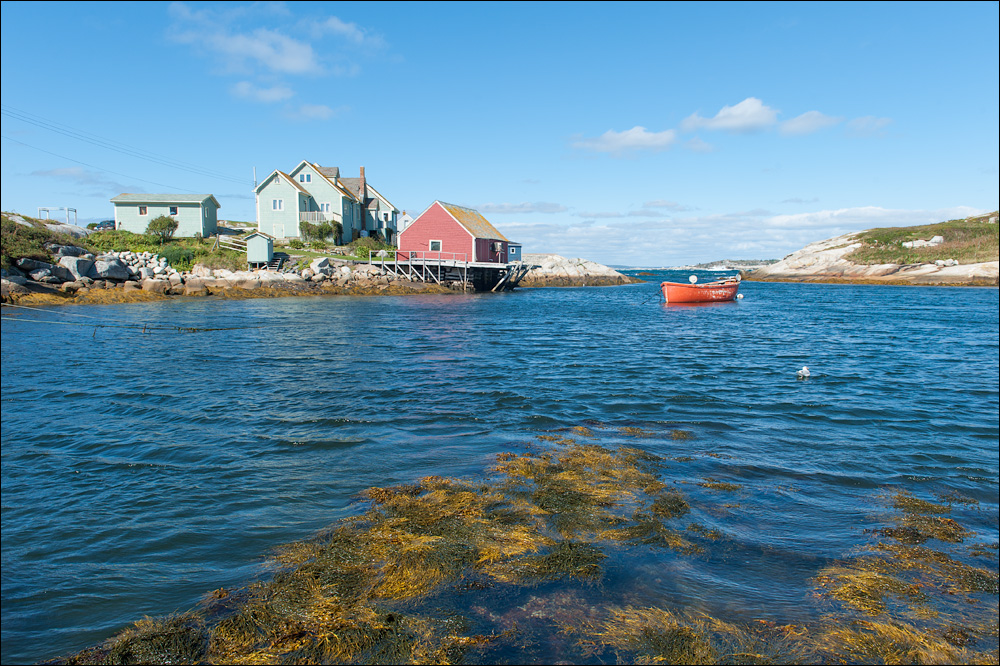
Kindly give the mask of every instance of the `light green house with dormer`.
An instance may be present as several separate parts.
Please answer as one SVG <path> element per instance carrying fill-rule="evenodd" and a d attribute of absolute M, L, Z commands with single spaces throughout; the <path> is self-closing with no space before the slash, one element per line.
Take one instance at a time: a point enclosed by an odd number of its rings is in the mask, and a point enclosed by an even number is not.
<path fill-rule="evenodd" d="M 140 234 L 145 233 L 150 221 L 161 216 L 173 217 L 178 223 L 174 237 L 193 237 L 199 234 L 203 237 L 209 237 L 217 234 L 218 210 L 221 206 L 212 194 L 134 194 L 124 193 L 109 200 L 114 204 L 115 229 Z"/>
<path fill-rule="evenodd" d="M 354 239 L 380 229 L 377 223 L 379 215 L 383 221 L 383 227 L 391 232 L 382 236 L 391 241 L 395 234 L 395 218 L 398 212 L 393 205 L 366 182 L 363 166 L 359 178 L 341 178 L 339 167 L 325 167 L 303 160 L 290 172 L 274 171 L 255 188 L 258 231 L 280 239 L 301 237 L 300 223 L 340 223 L 342 231 L 336 242 L 347 243 Z"/>

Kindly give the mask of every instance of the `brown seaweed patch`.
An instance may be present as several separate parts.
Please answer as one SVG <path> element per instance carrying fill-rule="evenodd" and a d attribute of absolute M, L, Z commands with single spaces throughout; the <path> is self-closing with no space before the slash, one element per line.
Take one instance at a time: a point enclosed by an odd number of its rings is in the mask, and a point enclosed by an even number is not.
<path fill-rule="evenodd" d="M 940 514 L 949 513 L 951 509 L 950 505 L 944 505 L 938 504 L 917 498 L 907 491 L 901 490 L 895 494 L 893 501 L 893 506 L 895 509 L 909 513 L 930 514 Z"/>
<path fill-rule="evenodd" d="M 65 660 L 67 664 L 103 663 L 112 664 L 147 663 L 198 663 L 204 661 L 208 651 L 209 642 L 203 619 L 191 613 L 160 618 L 144 618 L 97 647 L 82 651 Z"/>
<path fill-rule="evenodd" d="M 571 429 L 577 436 L 587 437 L 591 438 L 595 436 L 592 430 L 584 426 L 576 426 Z"/>
<path fill-rule="evenodd" d="M 970 506 L 979 506 L 979 501 L 973 498 L 961 494 L 956 491 L 949 491 L 948 493 L 940 494 L 936 497 L 940 500 L 950 505 L 959 504 Z"/>
<path fill-rule="evenodd" d="M 658 494 L 650 506 L 650 511 L 655 515 L 664 519 L 669 519 L 681 516 L 689 512 L 690 508 L 689 504 L 681 493 L 677 491 L 670 491 L 670 492 Z"/>
<path fill-rule="evenodd" d="M 566 540 L 557 543 L 545 553 L 519 558 L 491 568 L 488 571 L 492 576 L 506 583 L 525 584 L 543 581 L 561 580 L 570 578 L 590 582 L 600 579 L 603 574 L 602 562 L 608 557 L 601 549 L 589 544 Z"/>
<path fill-rule="evenodd" d="M 901 543 L 915 545 L 934 539 L 948 543 L 958 543 L 975 534 L 950 518 L 917 514 L 911 514 L 903 517 L 896 527 L 877 529 L 876 533 L 895 539 Z"/>
<path fill-rule="evenodd" d="M 655 433 L 638 427 L 630 426 L 625 426 L 620 429 L 620 432 L 625 435 L 638 438 L 647 438 L 656 437 Z"/>
<path fill-rule="evenodd" d="M 721 481 L 710 477 L 702 479 L 704 480 L 696 485 L 709 489 L 730 492 L 740 490 L 743 486 L 739 484 Z"/>
<path fill-rule="evenodd" d="M 851 625 L 832 627 L 817 638 L 817 646 L 825 661 L 872 664 L 944 664 L 995 663 L 995 659 L 985 662 L 975 655 L 943 638 L 902 623 L 867 621 L 857 621 Z"/>
<path fill-rule="evenodd" d="M 687 431 L 678 429 L 674 429 L 670 431 L 671 439 L 681 441 L 694 439 L 694 433 Z"/>
<path fill-rule="evenodd" d="M 686 529 L 689 531 L 709 540 L 718 540 L 722 538 L 723 534 L 718 530 L 711 529 L 696 523 L 691 523 Z"/>
<path fill-rule="evenodd" d="M 760 622 L 756 627 L 738 625 L 707 616 L 693 616 L 658 608 L 629 608 L 611 609 L 610 618 L 592 629 L 598 644 L 612 648 L 618 655 L 619 662 L 647 664 L 673 663 L 680 664 L 778 664 L 804 661 L 808 651 L 798 638 L 800 629 Z"/>

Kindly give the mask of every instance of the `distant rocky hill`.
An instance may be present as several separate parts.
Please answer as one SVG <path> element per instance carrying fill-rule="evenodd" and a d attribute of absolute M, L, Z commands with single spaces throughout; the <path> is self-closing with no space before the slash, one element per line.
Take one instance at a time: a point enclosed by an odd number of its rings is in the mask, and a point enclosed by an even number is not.
<path fill-rule="evenodd" d="M 928 225 L 872 229 L 844 235 L 813 243 L 773 264 L 759 268 L 748 275 L 747 279 L 765 281 L 861 282 L 936 285 L 997 285 L 999 272 L 997 211 L 986 215 Z"/>
<path fill-rule="evenodd" d="M 627 276 L 607 266 L 579 258 L 568 259 L 559 255 L 551 254 L 533 254 L 525 253 L 523 257 L 523 261 L 534 266 L 520 282 L 519 286 L 523 287 L 608 286 L 643 282 L 641 280 Z"/>

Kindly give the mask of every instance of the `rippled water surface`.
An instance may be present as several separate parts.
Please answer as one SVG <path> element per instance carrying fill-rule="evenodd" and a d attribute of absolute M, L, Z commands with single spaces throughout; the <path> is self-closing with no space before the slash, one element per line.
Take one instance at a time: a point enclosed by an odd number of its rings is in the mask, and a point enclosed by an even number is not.
<path fill-rule="evenodd" d="M 846 555 L 878 517 L 877 493 L 898 487 L 926 496 L 954 492 L 980 502 L 960 518 L 985 543 L 997 541 L 998 443 L 998 290 L 744 283 L 742 301 L 706 306 L 664 306 L 657 302 L 658 272 L 647 284 L 607 288 L 522 290 L 508 294 L 365 298 L 292 298 L 237 301 L 180 299 L 156 303 L 11 311 L 4 308 L 2 339 L 2 662 L 49 659 L 99 642 L 135 619 L 190 609 L 208 591 L 254 580 L 268 551 L 359 511 L 358 492 L 431 475 L 476 476 L 488 469 L 495 456 L 557 429 L 588 423 L 602 444 L 626 443 L 669 457 L 691 456 L 670 481 L 685 484 L 709 478 L 740 484 L 741 513 L 725 520 L 707 513 L 696 518 L 740 543 L 739 556 L 702 558 L 677 575 L 652 560 L 636 571 L 612 571 L 604 587 L 645 581 L 640 595 L 749 618 L 765 607 L 774 619 L 802 620 L 802 602 L 820 563 Z M 161 326 L 230 329 L 189 332 L 160 331 Z M 800 381 L 794 372 L 805 364 L 813 376 Z M 670 436 L 678 428 L 693 435 L 688 441 Z M 629 437 L 627 428 L 642 428 L 649 436 Z"/>

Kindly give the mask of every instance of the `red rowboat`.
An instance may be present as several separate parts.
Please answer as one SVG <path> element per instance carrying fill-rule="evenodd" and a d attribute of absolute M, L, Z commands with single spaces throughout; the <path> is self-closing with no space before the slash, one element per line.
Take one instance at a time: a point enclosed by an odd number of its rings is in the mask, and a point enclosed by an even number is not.
<path fill-rule="evenodd" d="M 740 283 L 736 277 L 702 284 L 688 284 L 668 282 L 661 282 L 661 288 L 665 303 L 686 303 L 709 302 L 731 301 L 736 299 Z"/>

